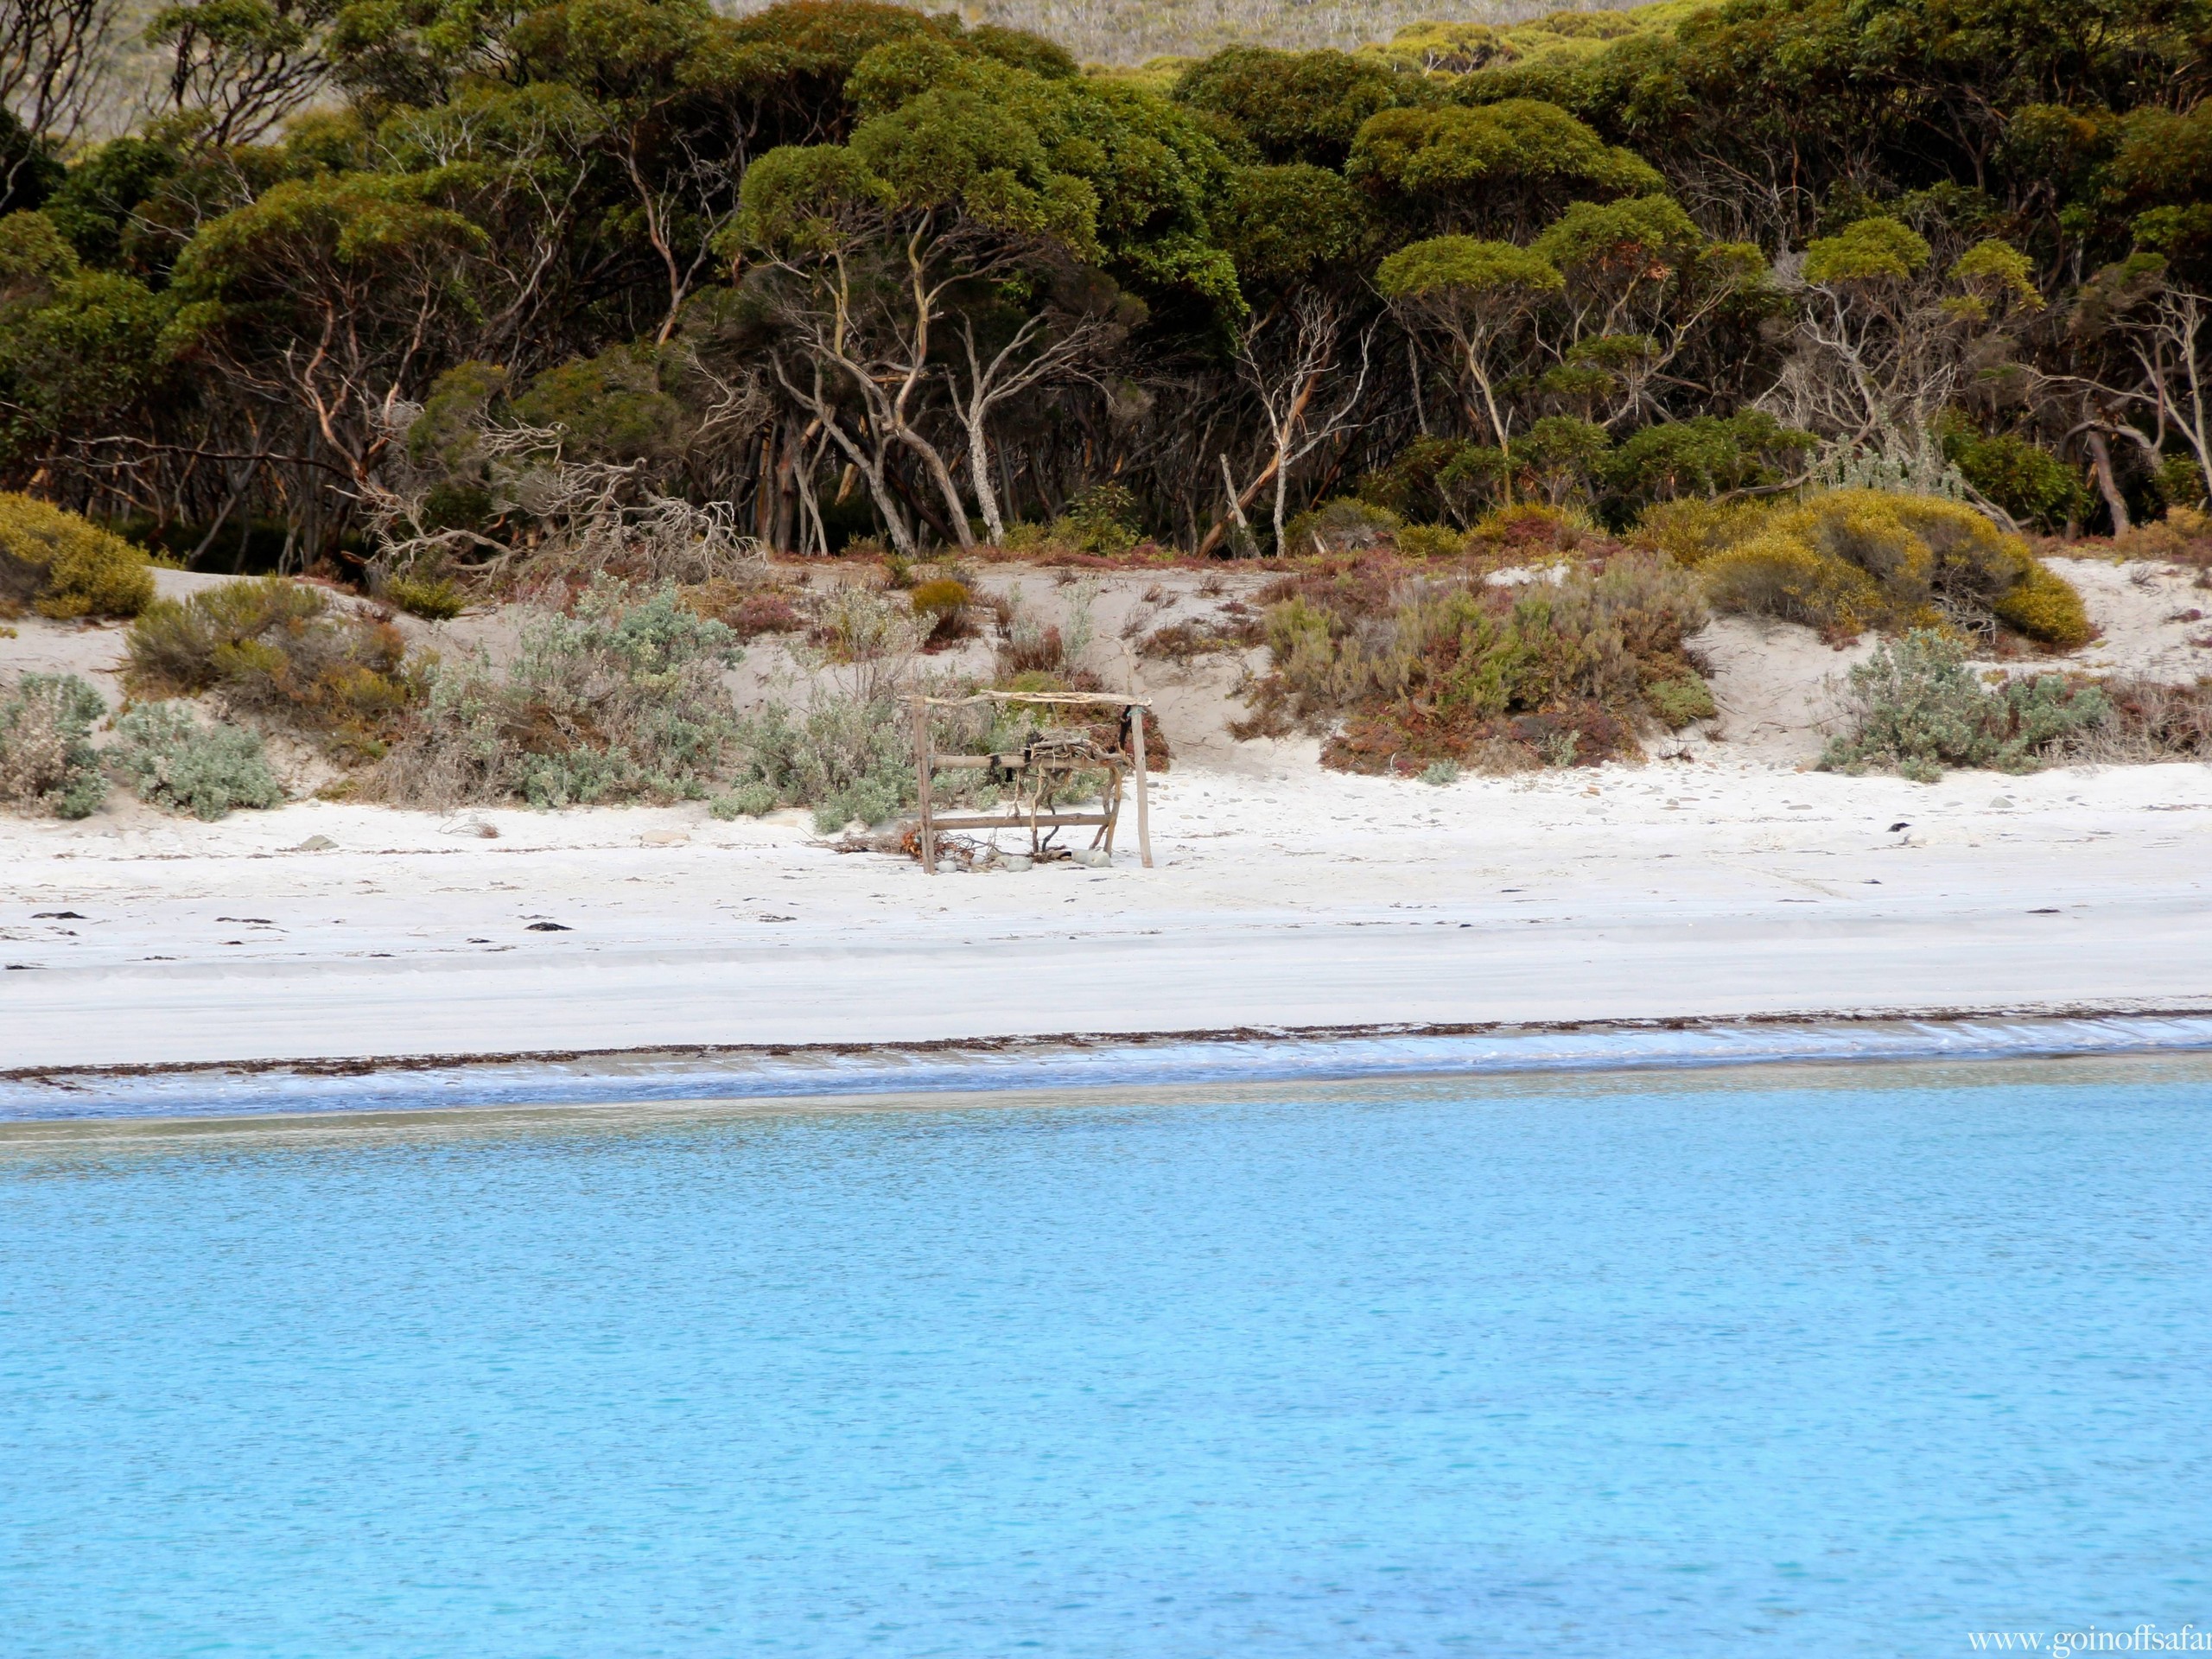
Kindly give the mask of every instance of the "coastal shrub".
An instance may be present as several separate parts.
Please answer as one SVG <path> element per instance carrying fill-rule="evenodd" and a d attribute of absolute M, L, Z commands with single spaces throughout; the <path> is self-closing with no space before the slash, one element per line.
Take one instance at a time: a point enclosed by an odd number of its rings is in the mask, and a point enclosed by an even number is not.
<path fill-rule="evenodd" d="M 1866 572 L 1788 535 L 1762 531 L 1714 556 L 1701 567 L 1707 598 L 1717 611 L 1769 616 L 1815 627 L 1838 636 L 1854 637 L 1883 616 L 1887 607 L 1879 583 Z"/>
<path fill-rule="evenodd" d="M 105 800 L 106 785 L 89 736 L 93 723 L 105 712 L 103 700 L 92 685 L 75 675 L 22 674 L 0 702 L 0 804 L 20 811 L 47 813 L 66 819 L 84 818 Z"/>
<path fill-rule="evenodd" d="M 2048 646 L 2067 651 L 2087 642 L 2093 632 L 2078 594 L 2033 556 L 2020 538 L 2001 533 L 1980 512 L 1940 498 L 1853 489 L 1826 492 L 1769 514 L 1763 523 L 1697 563 L 1715 609 L 1768 615 L 1806 624 L 1835 638 L 1853 637 L 1870 627 L 1992 630 L 1999 623 Z M 1716 524 L 1714 534 L 1734 534 L 1735 526 Z M 1688 516 L 1672 524 L 1687 531 Z"/>
<path fill-rule="evenodd" d="M 907 593 L 910 607 L 930 643 L 959 638 L 965 632 L 971 593 L 967 584 L 953 577 L 939 577 L 918 583 Z"/>
<path fill-rule="evenodd" d="M 736 745 L 741 761 L 732 785 L 709 804 L 716 817 L 756 817 L 779 807 L 810 808 L 817 830 L 828 835 L 855 820 L 878 824 L 912 808 L 918 793 L 908 710 L 887 694 L 868 697 L 822 692 L 801 712 L 776 702 L 739 723 Z M 936 710 L 932 718 L 932 741 L 938 753 L 1017 753 L 1043 726 L 1083 724 L 1103 747 L 1116 743 L 1113 722 L 1091 721 L 1086 709 L 990 705 Z M 938 806 L 988 807 L 1001 799 L 1002 784 L 987 772 L 964 769 L 934 772 L 931 795 Z M 1103 769 L 1071 774 L 1047 798 L 1052 805 L 1095 798 L 1107 780 Z M 1166 745 L 1155 722 L 1147 721 L 1147 765 L 1156 773 L 1171 765 Z M 1020 690 L 1099 689 L 1088 676 L 1075 676 Z"/>
<path fill-rule="evenodd" d="M 1436 524 L 1407 524 L 1398 530 L 1395 537 L 1398 551 L 1407 558 L 1429 560 L 1447 560 L 1457 556 L 1463 551 L 1465 539 L 1464 532 L 1445 525 Z"/>
<path fill-rule="evenodd" d="M 2069 650 L 2088 642 L 2094 633 L 2082 598 L 2068 582 L 2033 559 L 2021 579 L 2009 590 L 1989 601 L 1994 617 L 2024 635 Z"/>
<path fill-rule="evenodd" d="M 1402 520 L 1449 524 L 1465 530 L 1493 502 L 1507 471 L 1505 456 L 1495 448 L 1449 438 L 1422 436 L 1413 441 L 1385 466 L 1362 475 L 1356 492 L 1361 500 L 1395 513 Z"/>
<path fill-rule="evenodd" d="M 779 804 L 777 790 L 762 781 L 753 779 L 710 799 L 709 805 L 710 815 L 720 820 L 733 820 L 741 817 L 759 817 L 777 808 Z"/>
<path fill-rule="evenodd" d="M 1595 537 L 1595 527 L 1587 514 L 1570 506 L 1529 502 L 1498 505 L 1476 520 L 1467 539 L 1468 549 L 1489 553 L 1495 562 L 1541 562 L 1542 555 L 1578 550 Z"/>
<path fill-rule="evenodd" d="M 1963 648 L 1955 638 L 1935 629 L 1915 629 L 1897 642 L 1886 642 L 1849 674 L 1853 730 L 1829 741 L 1820 760 L 1821 768 L 1855 774 L 1871 769 L 1893 770 L 1915 781 L 1934 782 L 1948 765 L 2025 772 L 2042 766 L 2062 741 L 2109 720 L 2113 705 L 2096 687 L 2074 687 L 2056 674 L 2009 679 L 1993 688 L 1967 665 Z"/>
<path fill-rule="evenodd" d="M 2086 515 L 2090 506 L 2089 494 L 2071 468 L 2050 453 L 2015 435 L 1983 435 L 1962 418 L 1955 416 L 1940 423 L 1938 434 L 1943 457 L 1958 469 L 1964 480 L 2022 524 L 2056 533 Z"/>
<path fill-rule="evenodd" d="M 1336 498 L 1289 518 L 1285 525 L 1281 556 L 1294 557 L 1354 554 L 1393 546 L 1404 521 L 1392 510 L 1354 497 Z"/>
<path fill-rule="evenodd" d="M 1001 545 L 1009 552 L 1046 556 L 1056 553 L 1116 557 L 1132 552 L 1144 541 L 1136 499 L 1126 486 L 1109 482 L 1090 486 L 1070 499 L 1065 511 L 1048 524 L 1018 523 L 1007 525 Z"/>
<path fill-rule="evenodd" d="M 466 598 L 456 583 L 449 577 L 421 577 L 408 575 L 391 577 L 384 586 L 381 596 L 398 608 L 425 620 L 445 621 L 459 616 L 466 607 Z"/>
<path fill-rule="evenodd" d="M 2212 572 L 2212 514 L 2178 505 L 2170 508 L 2163 518 L 2134 527 L 2113 540 L 2112 551 L 2115 558 L 2170 563 L 2195 568 L 2201 573 Z M 2198 586 L 2208 585 L 2201 578 Z"/>
<path fill-rule="evenodd" d="M 346 762 L 380 757 L 421 689 L 421 674 L 406 661 L 405 640 L 391 624 L 337 607 L 324 589 L 276 576 L 232 582 L 194 594 L 188 601 L 157 601 L 134 622 L 126 642 L 124 680 L 134 694 L 160 697 L 219 693 L 227 712 L 264 727 L 314 741 L 329 758 Z"/>
<path fill-rule="evenodd" d="M 766 634 L 804 632 L 809 623 L 786 591 L 718 576 L 704 583 L 678 588 L 683 602 L 697 615 L 723 623 L 741 643 Z"/>
<path fill-rule="evenodd" d="M 1659 503 L 1643 511 L 1629 536 L 1632 543 L 1662 553 L 1682 566 L 1694 568 L 1758 533 L 1774 511 L 1770 504 L 1744 499 L 1719 499 L 1694 497 Z"/>
<path fill-rule="evenodd" d="M 159 701 L 134 708 L 116 721 L 117 741 L 105 757 L 111 768 L 146 803 L 212 822 L 238 807 L 265 809 L 282 804 L 283 791 L 268 763 L 259 734 L 226 721 L 203 727 L 184 704 Z"/>
<path fill-rule="evenodd" d="M 1678 730 L 1700 720 L 1712 718 L 1718 711 L 1711 690 L 1702 677 L 1693 673 L 1676 678 L 1656 681 L 1646 687 L 1646 700 L 1654 715 L 1670 730 Z"/>
<path fill-rule="evenodd" d="M 868 697 L 821 696 L 801 715 L 775 702 L 739 725 L 735 737 L 743 767 L 732 789 L 714 804 L 719 816 L 757 815 L 779 806 L 811 807 L 817 830 L 828 835 L 855 818 L 872 824 L 895 816 L 917 796 L 914 750 L 905 712 L 888 696 Z"/>
<path fill-rule="evenodd" d="M 1732 416 L 1705 416 L 1656 423 L 1634 432 L 1603 461 L 1602 475 L 1618 509 L 1655 501 L 1704 502 L 1721 493 L 1777 484 L 1801 466 L 1802 454 L 1817 442 L 1811 434 L 1783 426 L 1762 410 L 1744 410 Z"/>
<path fill-rule="evenodd" d="M 670 583 L 645 596 L 604 578 L 578 597 L 573 613 L 544 613 L 524 627 L 512 663 L 497 671 L 481 654 L 428 671 L 426 694 L 372 782 L 374 792 L 397 803 L 444 807 L 519 798 L 538 806 L 705 798 L 722 770 L 738 728 L 721 674 L 742 655 L 728 627 L 690 610 Z"/>
<path fill-rule="evenodd" d="M 2202 465 L 2193 454 L 2168 454 L 2161 460 L 2153 474 L 2161 499 L 2167 504 L 2170 512 L 2176 510 L 2189 512 L 2200 518 L 2208 504 L 2206 475 Z"/>
<path fill-rule="evenodd" d="M 856 677 L 864 701 L 871 699 L 879 678 L 887 685 L 904 672 L 905 664 L 921 644 L 926 630 L 909 603 L 856 586 L 841 586 L 826 594 L 817 604 L 808 640 L 829 665 L 861 670 Z"/>
<path fill-rule="evenodd" d="M 2177 760 L 2212 761 L 2212 676 L 2189 683 L 2177 684 L 2133 677 L 2116 677 L 2100 682 L 2097 688 L 2112 707 L 2109 717 L 2067 734 L 2056 747 L 2056 755 L 2065 760 L 2110 764 L 2139 764 Z"/>
<path fill-rule="evenodd" d="M 1053 541 L 1090 554 L 1112 556 L 1128 553 L 1143 537 L 1136 497 L 1125 486 L 1110 481 L 1090 486 L 1071 499 L 1064 514 L 1052 524 L 1052 534 Z"/>
<path fill-rule="evenodd" d="M 76 514 L 26 495 L 0 493 L 0 610 L 28 605 L 42 615 L 58 619 L 136 615 L 154 600 L 156 591 L 148 555 L 143 550 Z"/>
<path fill-rule="evenodd" d="M 1685 641 L 1706 620 L 1696 581 L 1687 573 L 1650 554 L 1625 553 L 1596 564 L 1572 566 L 1559 582 L 1535 581 L 1512 590 L 1459 573 L 1440 577 L 1377 559 L 1321 565 L 1264 589 L 1262 623 L 1271 670 L 1251 691 L 1252 715 L 1233 728 L 1239 736 L 1278 735 L 1301 728 L 1324 736 L 1323 763 L 1346 770 L 1416 774 L 1440 762 L 1495 772 L 1590 763 L 1636 750 L 1638 730 L 1710 701 Z"/>

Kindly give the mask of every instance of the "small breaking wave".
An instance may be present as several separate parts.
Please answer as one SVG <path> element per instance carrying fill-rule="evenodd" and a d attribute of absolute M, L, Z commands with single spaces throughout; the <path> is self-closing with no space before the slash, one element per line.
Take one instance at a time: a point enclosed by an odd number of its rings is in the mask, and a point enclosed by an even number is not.
<path fill-rule="evenodd" d="M 826 1100 L 885 1096 L 1304 1083 L 1802 1064 L 2120 1056 L 2212 1051 L 2212 1014 L 1687 1023 L 1311 1032 L 1245 1031 L 1147 1037 L 1069 1037 L 915 1046 L 666 1051 L 630 1053 L 432 1058 L 381 1062 L 51 1071 L 0 1078 L 0 1122 L 228 1118 L 531 1107 Z"/>

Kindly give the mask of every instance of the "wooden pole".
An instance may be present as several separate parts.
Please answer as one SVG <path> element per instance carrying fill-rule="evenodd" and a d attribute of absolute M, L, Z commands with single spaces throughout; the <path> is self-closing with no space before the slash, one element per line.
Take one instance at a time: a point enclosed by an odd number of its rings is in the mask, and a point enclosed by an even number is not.
<path fill-rule="evenodd" d="M 1145 728 L 1146 709 L 1141 704 L 1133 709 L 1133 744 L 1135 779 L 1138 838 L 1141 865 L 1147 869 L 1154 867 L 1149 842 Z"/>
<path fill-rule="evenodd" d="M 936 874 L 931 787 L 933 758 L 927 700 L 918 695 L 914 700 L 915 727 L 914 740 L 918 772 L 918 792 L 921 860 L 925 874 Z"/>

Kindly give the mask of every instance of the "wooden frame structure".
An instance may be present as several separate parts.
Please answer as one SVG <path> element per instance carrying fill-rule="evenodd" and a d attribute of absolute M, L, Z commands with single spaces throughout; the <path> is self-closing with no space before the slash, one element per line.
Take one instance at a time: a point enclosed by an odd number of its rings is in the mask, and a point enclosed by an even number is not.
<path fill-rule="evenodd" d="M 1042 734 L 1017 752 L 974 756 L 938 756 L 930 731 L 930 710 L 990 704 L 1084 706 L 1119 709 L 1122 727 L 1129 740 L 1136 807 L 1139 849 L 1143 868 L 1153 868 L 1148 834 L 1148 803 L 1144 714 L 1151 708 L 1148 700 L 1117 693 L 988 691 L 954 699 L 912 695 L 918 780 L 919 846 L 925 872 L 936 874 L 935 833 L 945 830 L 1027 830 L 1035 850 L 1039 830 L 1065 827 L 1096 827 L 1091 844 L 1111 853 L 1122 798 L 1122 771 L 1117 750 L 1103 756 L 1086 741 L 1080 746 L 1053 742 Z M 938 817 L 933 810 L 931 774 L 938 770 L 996 770 L 1008 775 L 1027 774 L 1035 786 L 1028 810 L 989 816 Z M 1110 774 L 1101 813 L 1042 812 L 1036 808 L 1046 778 L 1056 772 L 1071 772 L 1103 766 Z"/>

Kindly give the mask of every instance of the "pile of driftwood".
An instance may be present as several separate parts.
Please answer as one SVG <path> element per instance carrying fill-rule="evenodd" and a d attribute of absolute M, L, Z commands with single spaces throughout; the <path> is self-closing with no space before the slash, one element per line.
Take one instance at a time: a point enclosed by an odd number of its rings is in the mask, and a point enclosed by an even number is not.
<path fill-rule="evenodd" d="M 1116 693 L 986 691 L 959 698 L 912 697 L 919 810 L 913 838 L 925 872 L 936 873 L 942 832 L 957 830 L 1027 831 L 1032 857 L 1047 856 L 1050 836 L 1061 828 L 1093 828 L 1092 847 L 1110 855 L 1122 799 L 1125 773 L 1134 779 L 1139 850 L 1142 865 L 1151 868 L 1144 715 L 1150 704 L 1142 699 Z M 979 755 L 939 756 L 935 752 L 931 729 L 931 710 L 991 704 L 1083 706 L 1118 711 L 1118 731 L 1110 743 L 1083 727 L 1046 728 L 1030 735 L 1019 750 Z M 933 810 L 931 778 L 938 770 L 981 770 L 1009 790 L 1004 811 L 940 817 Z M 1097 812 L 1066 812 L 1049 804 L 1075 774 L 1103 770 L 1109 775 Z"/>

